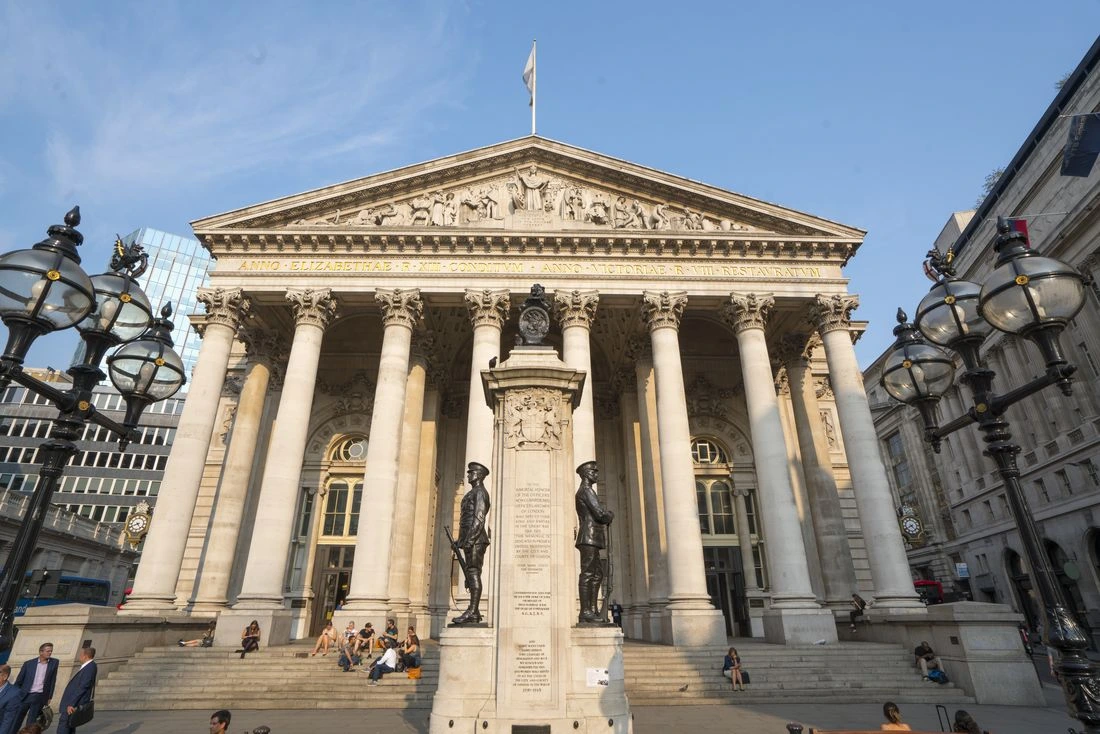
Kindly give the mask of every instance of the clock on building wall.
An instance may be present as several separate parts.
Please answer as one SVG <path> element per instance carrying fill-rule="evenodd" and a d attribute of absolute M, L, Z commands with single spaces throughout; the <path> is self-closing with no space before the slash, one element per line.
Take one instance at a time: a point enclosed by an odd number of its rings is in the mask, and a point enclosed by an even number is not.
<path fill-rule="evenodd" d="M 918 540 L 924 535 L 924 528 L 922 523 L 914 508 L 910 504 L 904 503 L 898 508 L 899 524 L 903 535 L 911 542 Z"/>
<path fill-rule="evenodd" d="M 134 512 L 127 519 L 125 526 L 125 531 L 128 542 L 132 548 L 136 548 L 141 542 L 147 534 L 151 520 L 151 506 L 143 500 L 135 506 Z"/>

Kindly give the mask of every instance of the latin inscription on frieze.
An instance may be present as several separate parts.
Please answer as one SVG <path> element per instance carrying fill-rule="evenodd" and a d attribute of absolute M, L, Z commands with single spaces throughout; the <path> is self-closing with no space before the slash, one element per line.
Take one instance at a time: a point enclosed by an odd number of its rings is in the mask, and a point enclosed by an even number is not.
<path fill-rule="evenodd" d="M 364 259 L 250 259 L 227 262 L 219 271 L 352 274 L 433 274 L 538 275 L 568 274 L 590 276 L 621 276 L 667 278 L 815 279 L 830 276 L 823 267 L 790 265 L 768 265 L 749 262 L 667 262 L 648 260 L 623 260 L 612 262 L 561 259 L 493 260 L 411 259 Z"/>

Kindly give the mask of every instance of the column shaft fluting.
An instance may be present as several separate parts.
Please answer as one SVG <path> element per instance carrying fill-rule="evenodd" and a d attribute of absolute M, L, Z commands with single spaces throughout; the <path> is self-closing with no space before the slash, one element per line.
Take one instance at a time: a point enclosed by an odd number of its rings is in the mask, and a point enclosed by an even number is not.
<path fill-rule="evenodd" d="M 257 354 L 258 341 L 266 335 L 246 333 L 242 335 L 252 354 L 247 374 L 238 403 L 231 436 L 224 463 L 203 561 L 192 608 L 197 611 L 214 611 L 227 607 L 229 586 L 258 440 L 271 373 L 270 354 Z"/>
<path fill-rule="evenodd" d="M 283 604 L 285 576 L 300 489 L 300 480 L 308 433 L 324 330 L 335 314 L 336 302 L 328 289 L 315 290 L 288 290 L 287 298 L 294 310 L 296 323 L 282 392 L 266 459 L 243 583 L 235 609 L 281 609 Z"/>
<path fill-rule="evenodd" d="M 176 588 L 220 402 L 231 350 L 240 320 L 249 311 L 250 305 L 240 289 L 226 290 L 200 290 L 199 299 L 208 312 L 198 359 L 192 374 L 188 395 L 176 432 L 157 503 L 157 518 L 152 523 L 145 542 L 132 593 L 124 611 L 167 610 L 175 607 Z"/>
<path fill-rule="evenodd" d="M 649 611 L 648 565 L 649 541 L 647 534 L 648 527 L 645 518 L 645 493 L 643 480 L 637 396 L 633 385 L 625 386 L 621 393 L 621 427 L 626 474 L 626 489 L 629 493 L 629 525 L 631 537 L 630 544 L 632 555 L 630 567 L 633 592 L 632 598 L 626 600 L 626 614 L 632 621 L 631 629 L 627 630 L 628 636 L 641 637 L 643 633 L 641 621 Z M 632 371 L 622 379 L 633 381 L 634 375 Z"/>
<path fill-rule="evenodd" d="M 738 537 L 745 591 L 758 591 L 759 587 L 757 583 L 755 568 L 755 561 L 753 553 L 753 544 L 748 519 L 746 500 L 747 493 L 734 487 L 734 501 L 737 533 Z"/>
<path fill-rule="evenodd" d="M 399 456 L 410 362 L 413 330 L 424 312 L 418 289 L 396 289 L 375 294 L 383 310 L 384 330 L 371 423 L 364 478 L 363 508 L 369 508 L 369 533 L 366 524 L 361 523 L 356 545 L 356 558 L 363 560 L 354 564 L 345 610 L 364 610 L 375 625 L 382 624 L 389 607 L 389 573 L 393 555 L 393 530 L 398 482 Z"/>
<path fill-rule="evenodd" d="M 643 510 L 646 530 L 647 582 L 650 607 L 667 605 L 669 591 L 668 580 L 667 535 L 663 511 L 664 503 L 664 494 L 661 482 L 661 464 L 657 418 L 656 386 L 651 351 L 648 347 L 644 352 L 636 354 L 635 369 L 636 387 L 638 399 L 639 426 L 638 437 L 640 447 L 642 488 L 644 500 Z"/>
<path fill-rule="evenodd" d="M 644 296 L 651 341 L 656 385 L 658 434 L 668 547 L 668 566 L 676 572 L 669 574 L 669 608 L 711 607 L 706 587 L 701 534 L 695 492 L 691 440 L 678 336 L 679 321 L 687 300 L 684 293 L 657 293 L 646 292 Z"/>
<path fill-rule="evenodd" d="M 823 341 L 843 439 L 873 581 L 876 609 L 907 608 L 919 611 L 924 609 L 914 589 L 892 496 L 879 448 L 878 441 L 849 329 L 851 311 L 859 305 L 856 296 L 818 296 L 812 308 L 814 320 Z"/>
<path fill-rule="evenodd" d="M 758 481 L 758 496 L 764 523 L 773 609 L 817 606 L 810 582 L 805 549 L 789 472 L 787 451 L 764 331 L 765 316 L 775 302 L 771 296 L 742 296 L 734 294 L 722 315 L 735 331 L 738 344 L 751 434 L 754 464 Z"/>

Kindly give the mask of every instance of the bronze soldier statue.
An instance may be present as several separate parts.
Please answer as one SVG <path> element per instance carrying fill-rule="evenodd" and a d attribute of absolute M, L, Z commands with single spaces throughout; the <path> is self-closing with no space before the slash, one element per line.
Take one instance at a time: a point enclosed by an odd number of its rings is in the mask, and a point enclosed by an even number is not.
<path fill-rule="evenodd" d="M 470 594 L 469 604 L 466 610 L 451 621 L 457 625 L 480 622 L 482 618 L 479 607 L 482 591 L 482 568 L 486 549 L 490 542 L 486 522 L 488 512 L 490 508 L 490 498 L 483 481 L 490 473 L 487 467 L 477 462 L 469 462 L 466 479 L 471 487 L 461 500 L 458 539 L 455 543 L 456 551 L 461 550 L 463 558 L 463 569 L 465 577 L 465 584 Z"/>
<path fill-rule="evenodd" d="M 580 570 L 578 583 L 580 603 L 579 624 L 597 624 L 607 621 L 602 619 L 597 604 L 600 588 L 603 582 L 604 575 L 600 552 L 606 545 L 606 527 L 613 521 L 613 513 L 600 503 L 594 488 L 598 481 L 597 461 L 587 461 L 575 469 L 582 480 L 574 498 L 579 524 L 575 547 L 580 551 Z"/>

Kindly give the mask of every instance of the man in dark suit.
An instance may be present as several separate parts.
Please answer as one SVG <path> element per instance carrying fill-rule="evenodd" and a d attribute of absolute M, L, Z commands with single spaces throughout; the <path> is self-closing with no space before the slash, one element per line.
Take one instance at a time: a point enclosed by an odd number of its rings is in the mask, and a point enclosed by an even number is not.
<path fill-rule="evenodd" d="M 23 709 L 23 692 L 16 686 L 8 682 L 12 668 L 4 663 L 0 668 L 0 734 L 14 734 L 19 726 L 20 716 Z"/>
<path fill-rule="evenodd" d="M 59 707 L 59 717 L 57 734 L 75 734 L 77 728 L 69 724 L 69 717 L 74 711 L 76 707 L 92 700 L 98 667 L 94 661 L 96 651 L 93 647 L 83 647 L 80 652 L 78 659 L 81 666 L 66 686 L 62 695 Z"/>
<path fill-rule="evenodd" d="M 35 722 L 44 706 L 51 700 L 54 693 L 59 661 L 52 658 L 53 644 L 48 642 L 40 646 L 38 656 L 23 663 L 15 683 L 25 694 L 23 712 L 20 721 L 24 726 Z"/>

